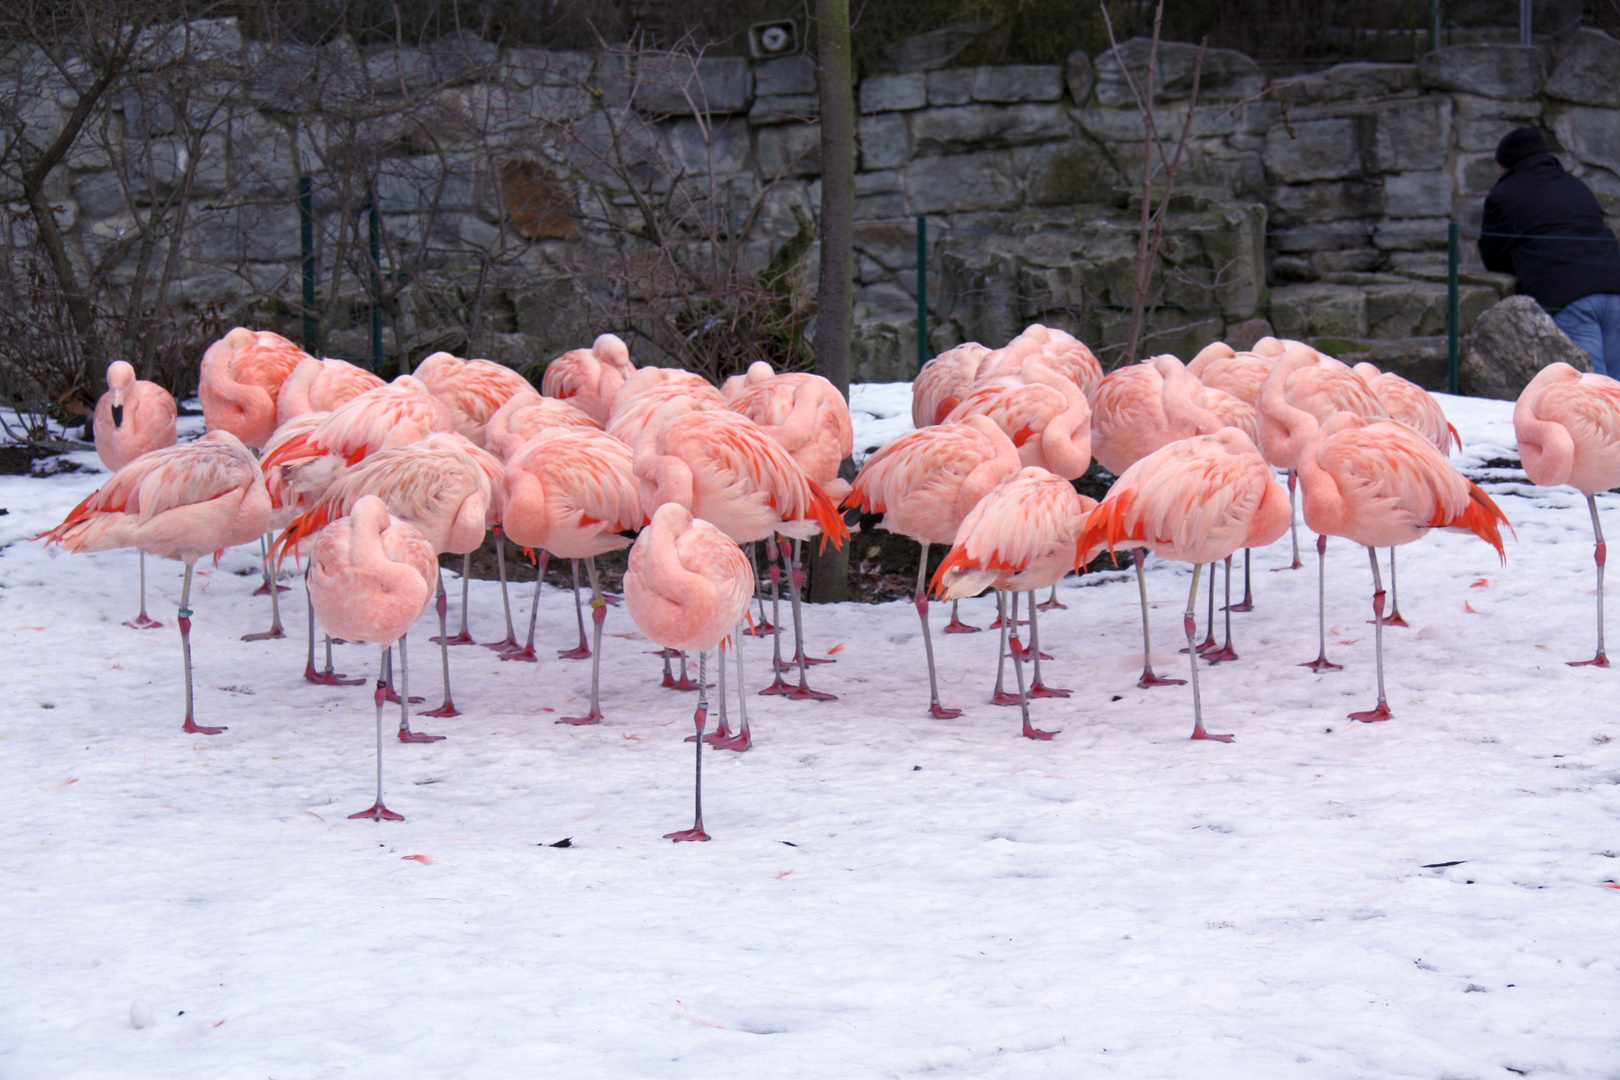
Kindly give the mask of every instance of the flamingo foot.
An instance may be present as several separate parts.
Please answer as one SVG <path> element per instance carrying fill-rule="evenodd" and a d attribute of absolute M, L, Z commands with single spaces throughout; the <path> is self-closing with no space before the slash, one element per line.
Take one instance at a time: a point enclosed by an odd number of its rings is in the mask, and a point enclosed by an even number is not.
<path fill-rule="evenodd" d="M 532 645 L 527 645 L 519 650 L 503 653 L 498 656 L 498 660 L 505 661 L 538 662 L 538 657 Z"/>
<path fill-rule="evenodd" d="M 285 634 L 282 628 L 278 626 L 266 631 L 247 634 L 241 636 L 240 641 L 256 641 L 280 639 L 284 638 Z M 161 624 L 154 623 L 153 626 L 161 626 Z"/>
<path fill-rule="evenodd" d="M 789 694 L 793 690 L 793 686 L 785 681 L 778 672 L 772 684 L 759 692 L 759 696 L 772 696 Z"/>
<path fill-rule="evenodd" d="M 600 724 L 604 716 L 598 709 L 593 709 L 587 715 L 576 717 L 566 717 L 558 719 L 554 723 L 574 726 L 586 726 Z"/>
<path fill-rule="evenodd" d="M 398 704 L 400 700 L 396 691 L 389 687 L 385 694 L 385 700 L 394 704 Z M 419 704 L 425 700 L 422 696 L 413 696 L 408 700 L 412 704 Z"/>
<path fill-rule="evenodd" d="M 1605 653 L 1600 651 L 1591 660 L 1571 662 L 1567 662 L 1567 666 L 1592 666 L 1605 668 L 1611 665 Z"/>
<path fill-rule="evenodd" d="M 801 660 L 807 666 L 812 666 L 837 663 L 836 659 L 828 658 L 813 658 L 806 655 L 801 652 L 795 654 L 790 664 L 795 667 Z"/>
<path fill-rule="evenodd" d="M 1329 661 L 1324 656 L 1320 656 L 1312 661 L 1299 664 L 1298 666 L 1304 666 L 1319 674 L 1342 670 L 1344 666 Z"/>
<path fill-rule="evenodd" d="M 712 838 L 698 825 L 690 829 L 664 834 L 664 838 L 677 842 L 690 841 L 697 841 L 706 842 Z"/>
<path fill-rule="evenodd" d="M 513 635 L 509 635 L 508 637 L 500 641 L 488 643 L 484 643 L 484 647 L 499 652 L 517 651 L 521 647 Z"/>
<path fill-rule="evenodd" d="M 250 596 L 264 596 L 269 595 L 269 590 L 268 583 L 261 581 L 260 585 Z M 289 591 L 289 587 L 278 584 L 276 588 L 278 593 Z"/>
<path fill-rule="evenodd" d="M 1236 613 L 1243 613 L 1252 612 L 1255 608 L 1254 604 L 1252 600 L 1246 600 L 1230 606 L 1227 610 Z"/>
<path fill-rule="evenodd" d="M 1228 644 L 1218 649 L 1213 649 L 1203 653 L 1201 657 L 1211 664 L 1236 660 L 1240 657 L 1231 646 Z"/>
<path fill-rule="evenodd" d="M 580 660 L 589 659 L 591 654 L 588 644 L 583 641 L 573 649 L 565 650 L 559 650 L 557 654 L 560 659 Z"/>
<path fill-rule="evenodd" d="M 1400 614 L 1397 610 L 1390 615 L 1382 619 L 1383 625 L 1404 628 L 1408 628 L 1409 624 Z"/>
<path fill-rule="evenodd" d="M 368 819 L 376 821 L 401 821 L 405 820 L 403 816 L 388 809 L 382 802 L 378 801 L 371 807 L 363 811 L 349 815 L 348 819 Z"/>
<path fill-rule="evenodd" d="M 837 695 L 831 693 L 816 691 L 802 683 L 797 687 L 793 689 L 785 695 L 789 700 L 796 701 L 832 701 L 837 700 Z"/>
<path fill-rule="evenodd" d="M 987 626 L 987 629 L 999 629 L 1010 624 L 1004 617 L 999 616 Z M 1028 625 L 1028 620 L 1019 620 L 1017 625 Z"/>
<path fill-rule="evenodd" d="M 622 604 L 624 598 L 620 595 L 603 592 L 602 595 L 603 602 L 610 606 L 618 606 Z"/>
<path fill-rule="evenodd" d="M 1146 689 L 1158 687 L 1177 685 L 1184 685 L 1186 680 L 1158 676 L 1150 669 L 1145 669 L 1137 684 L 1138 688 Z"/>
<path fill-rule="evenodd" d="M 1021 703 L 1021 699 L 1019 695 L 1014 694 L 1003 691 L 995 691 L 992 696 L 991 703 L 998 706 L 1016 706 Z"/>
<path fill-rule="evenodd" d="M 1038 741 L 1050 741 L 1061 731 L 1057 730 L 1049 731 L 1035 728 L 1026 721 L 1021 733 L 1023 737 Z"/>
<path fill-rule="evenodd" d="M 982 628 L 969 625 L 954 617 L 944 628 L 945 633 L 955 634 L 976 633 L 981 632 Z"/>
<path fill-rule="evenodd" d="M 143 612 L 135 618 L 124 622 L 125 626 L 139 630 L 150 629 L 159 629 L 165 626 L 162 622 L 152 619 Z"/>
<path fill-rule="evenodd" d="M 451 718 L 461 715 L 460 711 L 455 705 L 451 699 L 447 698 L 445 702 L 436 709 L 422 712 L 417 715 L 437 718 Z"/>
<path fill-rule="evenodd" d="M 1072 691 L 1068 689 L 1049 687 L 1040 682 L 1033 682 L 1028 693 L 1031 698 L 1066 698 L 1071 696 Z"/>
<path fill-rule="evenodd" d="M 1037 605 L 1037 609 L 1042 611 L 1053 610 L 1067 610 L 1068 606 L 1055 599 L 1050 599 Z"/>
<path fill-rule="evenodd" d="M 941 720 L 952 719 L 956 718 L 962 715 L 962 709 L 946 707 L 940 705 L 936 703 L 930 705 L 930 714 L 933 718 Z"/>
<path fill-rule="evenodd" d="M 709 733 L 703 736 L 704 742 L 712 745 L 722 739 L 729 738 L 732 734 L 727 723 L 722 721 L 714 732 Z M 683 741 L 689 743 L 696 742 L 696 735 L 686 737 Z"/>
<path fill-rule="evenodd" d="M 689 675 L 683 675 L 674 682 L 672 688 L 678 691 L 695 691 L 699 689 L 697 682 L 692 679 Z"/>
<path fill-rule="evenodd" d="M 1201 725 L 1196 727 L 1190 738 L 1193 740 L 1204 741 L 1217 741 L 1225 743 L 1230 743 L 1234 741 L 1234 736 L 1231 734 L 1222 734 L 1210 733 L 1204 730 Z"/>
<path fill-rule="evenodd" d="M 751 733 L 746 732 L 740 732 L 724 738 L 707 739 L 715 749 L 721 749 L 744 753 L 752 747 Z"/>
<path fill-rule="evenodd" d="M 442 741 L 447 737 L 440 735 L 434 735 L 416 732 L 401 728 L 398 732 L 398 741 L 411 744 L 430 743 L 438 741 Z M 419 715 L 430 715 L 425 713 Z"/>
<path fill-rule="evenodd" d="M 1391 719 L 1393 714 L 1386 702 L 1380 701 L 1373 709 L 1364 711 L 1355 712 L 1348 714 L 1348 718 L 1357 721 L 1371 723 Z"/>
<path fill-rule="evenodd" d="M 190 734 L 216 735 L 229 729 L 224 726 L 201 726 L 196 724 L 192 718 L 188 717 L 185 721 L 182 728 L 183 732 Z"/>
<path fill-rule="evenodd" d="M 330 671 L 320 673 L 311 667 L 306 667 L 304 677 L 306 681 L 320 685 L 335 686 L 345 686 L 360 685 L 367 681 L 363 678 L 348 679 L 343 674 Z"/>
<path fill-rule="evenodd" d="M 774 633 L 776 629 L 774 625 L 767 620 L 762 619 L 752 627 L 742 632 L 744 636 L 761 637 L 769 636 Z"/>
<path fill-rule="evenodd" d="M 429 639 L 431 643 L 453 646 L 475 644 L 475 640 L 470 633 L 463 631 L 449 637 L 436 636 Z"/>
<path fill-rule="evenodd" d="M 1286 570 L 1293 570 L 1303 568 L 1303 563 L 1296 557 L 1292 563 L 1288 567 L 1273 568 L 1271 572 L 1280 572 Z"/>

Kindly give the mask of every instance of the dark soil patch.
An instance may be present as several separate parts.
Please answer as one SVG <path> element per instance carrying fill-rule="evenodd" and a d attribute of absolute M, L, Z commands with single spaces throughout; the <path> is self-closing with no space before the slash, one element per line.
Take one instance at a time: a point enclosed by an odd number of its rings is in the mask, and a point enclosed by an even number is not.
<path fill-rule="evenodd" d="M 81 467 L 76 463 L 63 460 L 40 467 L 35 466 L 34 462 L 58 457 L 66 452 L 91 448 L 76 444 L 54 442 L 43 442 L 0 445 L 0 475 L 18 475 L 53 474 L 79 471 Z"/>

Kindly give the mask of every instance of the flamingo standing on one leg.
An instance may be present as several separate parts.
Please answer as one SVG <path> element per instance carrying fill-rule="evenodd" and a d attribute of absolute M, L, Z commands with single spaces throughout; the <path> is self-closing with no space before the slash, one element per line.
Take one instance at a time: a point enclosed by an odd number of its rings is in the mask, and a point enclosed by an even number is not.
<path fill-rule="evenodd" d="M 1620 382 L 1607 376 L 1582 372 L 1560 361 L 1543 368 L 1518 397 L 1514 411 L 1514 423 L 1521 460 L 1531 483 L 1546 487 L 1569 484 L 1585 495 L 1594 530 L 1597 589 L 1597 651 L 1592 660 L 1570 662 L 1572 666 L 1609 666 L 1605 645 L 1603 592 L 1606 546 L 1594 493 L 1620 486 Z"/>
<path fill-rule="evenodd" d="M 606 611 L 594 556 L 630 547 L 631 541 L 619 533 L 639 528 L 644 522 L 631 452 L 623 443 L 602 432 L 575 428 L 553 428 L 541 431 L 515 450 L 507 462 L 504 477 L 507 495 L 504 525 L 515 544 L 541 551 L 526 652 L 532 657 L 536 617 L 546 558 L 551 554 L 572 560 L 587 560 L 594 631 L 590 709 L 585 715 L 556 721 L 574 726 L 601 722 L 599 669 L 601 642 Z"/>
<path fill-rule="evenodd" d="M 1021 469 L 1016 447 L 991 419 L 976 415 L 959 424 L 932 425 L 903 434 L 867 458 L 845 503 L 866 513 L 884 513 L 880 528 L 915 539 L 921 546 L 917 584 L 913 600 L 921 620 L 930 687 L 930 712 L 937 720 L 958 717 L 962 710 L 941 706 L 929 626 L 926 575 L 930 544 L 953 544 L 963 520 L 996 485 Z"/>
<path fill-rule="evenodd" d="M 1255 431 L 1240 423 L 1233 424 L 1251 435 L 1258 446 L 1258 401 L 1260 390 L 1276 361 L 1277 355 L 1262 355 L 1257 352 L 1237 352 L 1223 342 L 1218 342 L 1204 348 L 1186 367 L 1208 389 L 1221 391 L 1240 400 L 1256 410 Z M 1249 549 L 1244 550 L 1244 598 L 1239 604 L 1226 606 L 1228 611 L 1246 612 L 1254 610 Z M 1298 569 L 1301 565 L 1296 534 L 1293 538 L 1293 559 L 1291 568 Z"/>
<path fill-rule="evenodd" d="M 114 361 L 106 370 L 106 380 L 109 390 L 97 401 L 93 422 L 95 445 L 100 461 L 114 473 L 142 454 L 174 445 L 176 441 L 177 406 L 171 394 L 155 383 L 137 379 L 133 366 L 123 361 Z M 139 551 L 140 609 L 138 616 L 123 625 L 138 629 L 157 629 L 164 625 L 146 615 L 144 551 Z"/>
<path fill-rule="evenodd" d="M 1378 699 L 1374 709 L 1349 714 L 1350 719 L 1371 722 L 1390 718 L 1381 657 L 1385 598 L 1375 548 L 1410 543 L 1437 527 L 1470 532 L 1491 544 L 1506 562 L 1498 525 L 1508 521 L 1488 495 L 1458 472 L 1430 441 L 1405 424 L 1389 420 L 1371 421 L 1350 413 L 1339 413 L 1326 421 L 1301 451 L 1297 463 L 1302 491 L 1305 523 L 1320 535 L 1338 535 L 1367 547 L 1373 573 Z"/>
<path fill-rule="evenodd" d="M 1191 666 L 1195 724 L 1191 738 L 1231 742 L 1232 735 L 1207 733 L 1202 724 L 1197 655 L 1194 647 L 1197 588 L 1201 565 L 1222 561 L 1239 548 L 1266 546 L 1287 532 L 1290 509 L 1265 460 L 1247 435 L 1235 428 L 1223 428 L 1216 432 L 1176 441 L 1143 458 L 1124 471 L 1089 518 L 1076 546 L 1076 558 L 1082 562 L 1101 545 L 1111 551 L 1124 544 L 1149 548 L 1162 557 L 1194 564 L 1184 623 Z"/>
<path fill-rule="evenodd" d="M 1096 501 L 1077 494 L 1069 482 L 1039 467 L 1025 467 L 1007 477 L 980 500 L 962 521 L 952 547 L 933 578 L 934 592 L 943 599 L 977 594 L 991 584 L 1002 592 L 1028 592 L 1032 646 L 1024 651 L 1018 640 L 1016 609 L 1002 624 L 1010 627 L 1012 656 L 1025 738 L 1046 740 L 1057 733 L 1035 729 L 1029 720 L 1029 697 L 1068 697 L 1072 691 L 1046 687 L 1041 681 L 1037 607 L 1033 593 L 1054 583 L 1075 568 L 1075 544 Z M 1034 680 L 1026 693 L 1022 665 L 1027 654 L 1034 654 Z M 1008 632 L 1002 634 L 1002 655 L 1008 650 Z M 998 655 L 998 697 L 1000 692 Z"/>
<path fill-rule="evenodd" d="M 720 528 L 696 518 L 679 503 L 666 503 L 658 507 L 630 550 L 623 593 L 630 616 L 644 635 L 664 648 L 699 652 L 698 705 L 694 715 L 696 767 L 694 827 L 665 835 L 673 841 L 706 841 L 701 807 L 701 764 L 707 713 L 706 666 L 707 650 L 722 645 L 728 631 L 739 630 L 755 587 L 751 564 L 736 543 Z M 739 699 L 746 695 L 739 678 Z"/>
<path fill-rule="evenodd" d="M 168 447 L 142 455 L 115 473 L 103 487 L 80 503 L 45 539 L 73 552 L 132 547 L 185 564 L 178 616 L 186 683 L 184 732 L 215 735 L 226 728 L 197 726 L 194 719 L 190 640 L 190 589 L 195 563 L 202 555 L 252 541 L 267 530 L 271 510 L 262 474 L 250 450 L 229 431 L 211 432 L 195 442 Z"/>
<path fill-rule="evenodd" d="M 1391 419 L 1407 424 L 1435 444 L 1443 456 L 1449 456 L 1454 445 L 1459 451 L 1462 445 L 1460 435 L 1449 422 L 1440 404 L 1427 390 L 1393 372 L 1381 372 L 1374 364 L 1363 362 L 1355 365 L 1352 370 L 1365 381 L 1382 403 Z M 1390 567 L 1390 614 L 1384 617 L 1385 625 L 1404 627 L 1409 626 L 1399 612 L 1396 582 L 1396 555 L 1393 547 L 1389 549 Z"/>
<path fill-rule="evenodd" d="M 676 502 L 718 527 L 739 544 L 764 539 L 774 532 L 796 539 L 808 539 L 820 532 L 837 547 L 848 539 L 848 531 L 833 503 L 787 452 L 754 422 L 729 410 L 688 412 L 660 424 L 657 437 L 642 441 L 635 455 L 634 471 L 641 482 L 642 509 L 654 509 L 666 502 Z M 792 700 L 831 700 L 834 696 L 809 689 L 802 662 L 799 685 L 789 696 Z M 797 613 L 801 600 L 798 581 L 790 579 L 792 602 Z M 750 741 L 744 725 L 736 749 L 746 749 Z"/>
<path fill-rule="evenodd" d="M 1260 422 L 1260 449 L 1270 465 L 1288 470 L 1291 508 L 1296 494 L 1298 456 L 1322 423 L 1340 411 L 1370 419 L 1387 419 L 1387 411 L 1370 388 L 1345 364 L 1300 343 L 1285 343 L 1284 352 L 1262 386 L 1259 402 Z M 1326 658 L 1325 575 L 1326 535 L 1318 535 L 1316 544 L 1319 568 L 1319 657 L 1303 664 L 1319 674 L 1343 669 Z M 1290 529 L 1294 528 L 1291 510 Z"/>
<path fill-rule="evenodd" d="M 381 498 L 366 495 L 357 501 L 348 515 L 330 524 L 315 541 L 310 554 L 309 592 L 322 624 L 348 640 L 381 645 L 382 658 L 374 695 L 376 714 L 377 784 L 375 803 L 368 809 L 349 815 L 350 819 L 405 820 L 384 805 L 382 789 L 382 735 L 391 645 L 400 644 L 400 697 L 402 728 L 407 726 L 408 677 L 404 645 L 409 629 L 434 600 L 438 575 L 437 557 L 431 544 L 414 527 L 391 518 Z"/>
<path fill-rule="evenodd" d="M 630 360 L 628 348 L 620 337 L 610 333 L 597 336 L 590 349 L 573 349 L 548 363 L 542 379 L 542 392 L 545 396 L 569 401 L 600 423 L 606 423 L 613 408 L 618 391 L 637 370 Z"/>

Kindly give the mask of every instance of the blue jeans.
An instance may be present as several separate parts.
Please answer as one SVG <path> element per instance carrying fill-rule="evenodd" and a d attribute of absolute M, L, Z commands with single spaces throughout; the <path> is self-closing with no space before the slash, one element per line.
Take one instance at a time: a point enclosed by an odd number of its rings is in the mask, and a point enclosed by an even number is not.
<path fill-rule="evenodd" d="M 1553 317 L 1555 324 L 1591 357 L 1594 372 L 1620 378 L 1620 294 L 1592 294 L 1578 300 L 1564 308 Z"/>

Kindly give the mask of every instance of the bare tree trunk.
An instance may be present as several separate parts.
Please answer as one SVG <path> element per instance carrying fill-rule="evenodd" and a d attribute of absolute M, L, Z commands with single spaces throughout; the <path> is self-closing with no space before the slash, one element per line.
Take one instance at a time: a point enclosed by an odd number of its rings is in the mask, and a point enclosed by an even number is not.
<path fill-rule="evenodd" d="M 847 399 L 849 383 L 849 345 L 852 321 L 855 142 L 854 97 L 848 0 L 816 0 L 822 167 L 821 240 L 816 344 L 818 373 L 834 384 Z M 847 599 L 848 547 L 833 548 L 812 545 L 810 600 L 817 603 L 841 601 Z"/>

